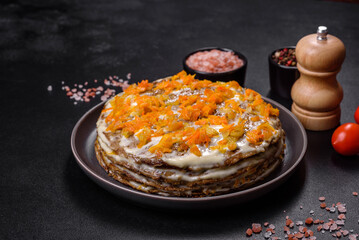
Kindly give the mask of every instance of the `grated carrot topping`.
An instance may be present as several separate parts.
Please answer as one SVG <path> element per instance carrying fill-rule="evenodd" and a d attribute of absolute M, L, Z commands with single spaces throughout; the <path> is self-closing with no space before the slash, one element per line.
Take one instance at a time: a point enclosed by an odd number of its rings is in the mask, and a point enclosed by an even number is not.
<path fill-rule="evenodd" d="M 191 83 L 190 88 L 193 90 L 206 88 L 214 84 L 213 83 L 213 82 L 206 80 L 202 80 L 204 81 L 195 81 Z"/>
<path fill-rule="evenodd" d="M 186 138 L 185 139 L 184 141 L 190 146 L 197 144 L 201 145 L 205 144 L 207 146 L 210 141 L 210 137 L 208 136 L 205 128 L 200 128 L 196 130 L 195 131 L 191 136 L 190 136 Z"/>
<path fill-rule="evenodd" d="M 209 123 L 209 119 L 207 118 L 203 118 L 201 119 L 196 121 L 195 124 L 195 125 L 199 125 L 199 126 L 208 124 Z"/>
<path fill-rule="evenodd" d="M 152 89 L 153 85 L 153 84 L 148 82 L 148 80 L 142 80 L 141 82 L 137 84 L 133 84 L 128 87 L 128 88 L 123 91 L 128 94 L 132 94 L 141 93 Z"/>
<path fill-rule="evenodd" d="M 226 84 L 229 86 L 229 87 L 242 90 L 242 89 L 238 82 L 236 81 L 231 81 Z"/>
<path fill-rule="evenodd" d="M 243 137 L 249 142 L 257 145 L 271 138 L 276 130 L 264 120 L 279 115 L 279 110 L 264 101 L 259 93 L 250 89 L 243 89 L 236 81 L 226 82 L 213 82 L 206 80 L 198 80 L 183 71 L 162 81 L 154 83 L 144 80 L 127 88 L 123 94 L 119 94 L 109 101 L 109 105 L 102 111 L 108 130 L 113 132 L 120 131 L 123 136 L 128 137 L 135 136 L 138 141 L 137 147 L 140 148 L 150 142 L 153 137 L 161 137 L 159 143 L 150 147 L 149 151 L 159 158 L 175 149 L 181 152 L 188 151 L 198 156 L 202 155 L 199 146 L 209 146 L 212 138 L 220 135 L 224 138 L 217 142 L 217 146 L 211 146 L 211 150 L 219 150 L 220 152 L 233 151 L 237 149 L 237 141 Z M 254 122 L 263 121 L 257 128 L 249 130 L 245 127 L 248 120 Z M 176 96 L 172 91 L 191 89 L 192 93 Z M 219 132 L 209 125 L 221 126 Z M 153 95 L 154 91 L 161 93 Z M 241 118 L 246 115 L 246 119 Z"/>
<path fill-rule="evenodd" d="M 201 152 L 196 145 L 192 145 L 190 148 L 190 152 L 198 156 L 198 157 L 202 156 L 202 153 Z"/>
<path fill-rule="evenodd" d="M 108 111 L 113 110 L 113 108 L 109 107 L 111 108 L 105 108 L 100 112 L 104 113 Z"/>
<path fill-rule="evenodd" d="M 184 123 L 180 121 L 173 121 L 169 123 L 168 127 L 168 131 L 176 131 L 184 128 Z"/>
<path fill-rule="evenodd" d="M 227 121 L 226 117 L 222 116 L 211 115 L 208 117 L 210 124 L 215 125 L 229 124 L 228 123 L 228 119 Z"/>
<path fill-rule="evenodd" d="M 260 117 L 259 116 L 255 116 L 250 118 L 251 120 L 251 121 L 255 122 L 260 120 Z"/>
<path fill-rule="evenodd" d="M 275 132 L 274 128 L 267 123 L 260 124 L 257 128 L 252 130 L 247 133 L 247 141 L 253 144 L 257 144 L 255 145 L 261 144 L 264 140 L 268 140 L 273 134 L 274 130 Z"/>
<path fill-rule="evenodd" d="M 159 152 L 164 153 L 168 153 L 172 152 L 172 148 L 171 150 L 172 145 L 178 141 L 178 139 L 174 138 L 174 135 L 172 134 L 166 134 L 165 133 L 158 144 L 151 147 L 149 149 L 150 152 L 153 153 Z"/>
<path fill-rule="evenodd" d="M 144 128 L 138 133 L 136 135 L 139 140 L 139 142 L 137 146 L 139 148 L 140 148 L 149 142 L 150 142 L 152 133 L 153 133 L 153 130 L 152 130 L 147 127 Z"/>

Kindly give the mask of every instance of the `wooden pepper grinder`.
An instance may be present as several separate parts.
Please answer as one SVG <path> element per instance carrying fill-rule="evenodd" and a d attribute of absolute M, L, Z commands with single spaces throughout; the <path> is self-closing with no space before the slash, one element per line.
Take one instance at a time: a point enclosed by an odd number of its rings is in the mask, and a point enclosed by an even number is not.
<path fill-rule="evenodd" d="M 304 37 L 298 42 L 296 47 L 297 67 L 300 73 L 300 78 L 294 84 L 291 91 L 291 96 L 293 100 L 292 111 L 302 123 L 306 129 L 318 131 L 331 129 L 335 127 L 339 124 L 341 111 L 340 106 L 343 96 L 343 91 L 341 86 L 337 81 L 336 76 L 339 72 L 345 57 L 345 47 L 342 41 L 334 36 L 328 34 L 326 26 L 319 26 L 316 34 L 311 34 Z"/>

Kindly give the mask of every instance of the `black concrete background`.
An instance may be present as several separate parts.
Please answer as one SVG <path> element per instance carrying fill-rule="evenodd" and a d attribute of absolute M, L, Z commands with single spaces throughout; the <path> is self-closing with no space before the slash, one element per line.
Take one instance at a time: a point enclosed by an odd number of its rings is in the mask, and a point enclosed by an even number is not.
<path fill-rule="evenodd" d="M 181 61 L 186 54 L 194 49 L 209 46 L 217 46 L 235 49 L 247 56 L 249 62 L 247 71 L 246 86 L 266 95 L 270 94 L 267 57 L 271 51 L 282 46 L 295 45 L 300 38 L 316 31 L 317 25 L 327 25 L 330 33 L 340 38 L 347 47 L 347 56 L 338 78 L 344 89 L 341 123 L 354 122 L 353 114 L 359 103 L 358 91 L 359 87 L 359 4 L 325 1 L 213 1 L 140 1 L 93 0 L 33 1 L 8 1 L 0 2 L 0 99 L 1 103 L 0 160 L 0 239 L 221 239 L 246 239 L 245 230 L 254 222 L 262 223 L 268 221 L 278 227 L 275 235 L 284 238 L 283 228 L 287 214 L 294 221 L 304 221 L 310 210 L 314 210 L 314 218 L 336 218 L 336 214 L 330 214 L 319 208 L 318 196 L 325 196 L 328 204 L 340 202 L 347 204 L 347 220 L 344 228 L 359 233 L 359 198 L 352 195 L 353 190 L 359 192 L 359 157 L 343 157 L 335 153 L 330 144 L 332 131 L 316 132 L 307 131 L 309 144 L 307 153 L 297 172 L 283 185 L 271 193 L 243 205 L 224 210 L 213 210 L 206 212 L 171 212 L 140 207 L 123 201 L 99 187 L 88 178 L 77 165 L 70 149 L 70 137 L 72 129 L 79 118 L 92 107 L 100 102 L 99 97 L 89 103 L 74 104 L 61 89 L 62 80 L 68 85 L 107 78 L 110 74 L 125 77 L 128 72 L 132 73 L 132 83 L 146 78 L 151 80 L 174 74 L 181 70 Z M 316 233 L 317 239 L 332 239 L 331 233 Z M 289 102 L 276 98 L 285 105 L 290 106 Z M 50 93 L 46 88 L 50 85 L 54 88 Z"/>

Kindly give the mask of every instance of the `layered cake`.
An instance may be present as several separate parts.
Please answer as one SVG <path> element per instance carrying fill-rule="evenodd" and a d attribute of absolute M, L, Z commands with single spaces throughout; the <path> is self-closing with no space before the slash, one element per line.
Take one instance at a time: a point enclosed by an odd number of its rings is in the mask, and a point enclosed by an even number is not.
<path fill-rule="evenodd" d="M 95 144 L 95 150 L 98 161 L 111 177 L 124 184 L 143 192 L 167 196 L 186 197 L 203 197 L 223 194 L 244 189 L 263 179 L 279 166 L 282 161 L 285 147 L 285 135 L 279 119 L 279 110 L 263 100 L 260 94 L 250 89 L 243 88 L 236 82 L 213 82 L 205 80 L 198 80 L 182 71 L 176 75 L 155 81 L 151 83 L 146 80 L 132 85 L 123 92 L 106 102 L 97 122 L 97 138 Z"/>

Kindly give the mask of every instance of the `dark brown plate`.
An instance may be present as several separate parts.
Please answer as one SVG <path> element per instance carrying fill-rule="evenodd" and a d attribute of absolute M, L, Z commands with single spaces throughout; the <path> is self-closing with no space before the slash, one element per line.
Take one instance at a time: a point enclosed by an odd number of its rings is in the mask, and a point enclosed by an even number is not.
<path fill-rule="evenodd" d="M 103 107 L 104 103 L 99 104 L 90 110 L 78 121 L 73 130 L 71 138 L 71 144 L 72 150 L 77 162 L 84 172 L 93 180 L 102 187 L 118 196 L 139 204 L 159 207 L 181 209 L 203 209 L 240 204 L 251 199 L 256 198 L 272 190 L 288 179 L 302 160 L 307 148 L 307 138 L 306 133 L 302 125 L 290 111 L 280 104 L 270 99 L 263 97 L 263 99 L 279 109 L 281 113 L 279 117 L 286 133 L 286 142 L 287 146 L 283 163 L 281 167 L 267 178 L 256 185 L 248 189 L 232 193 L 217 196 L 198 198 L 167 197 L 145 193 L 138 191 L 120 183 L 108 176 L 103 168 L 99 164 L 96 158 L 94 150 L 94 144 L 96 137 L 96 122 Z"/>

